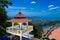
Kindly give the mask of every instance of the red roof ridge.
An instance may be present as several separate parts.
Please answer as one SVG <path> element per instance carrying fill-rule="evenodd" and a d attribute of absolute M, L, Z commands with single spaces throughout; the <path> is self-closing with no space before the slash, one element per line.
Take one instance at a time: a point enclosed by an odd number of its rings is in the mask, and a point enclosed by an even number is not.
<path fill-rule="evenodd" d="M 15 17 L 25 17 L 20 11 Z"/>

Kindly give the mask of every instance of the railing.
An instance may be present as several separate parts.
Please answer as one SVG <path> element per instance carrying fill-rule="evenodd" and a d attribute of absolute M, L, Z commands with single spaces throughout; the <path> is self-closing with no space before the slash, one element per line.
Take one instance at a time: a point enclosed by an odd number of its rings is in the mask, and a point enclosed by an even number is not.
<path fill-rule="evenodd" d="M 18 28 L 6 28 L 6 30 L 21 30 Z"/>
<path fill-rule="evenodd" d="M 51 33 L 53 31 L 55 31 L 53 30 L 57 28 L 55 27 L 51 27 L 53 28 L 50 28 L 48 32 L 47 32 L 45 37 L 48 37 Z"/>
<path fill-rule="evenodd" d="M 20 29 L 18 28 L 6 28 L 6 31 L 9 32 L 14 33 L 15 30 L 15 33 L 20 34 Z"/>
<path fill-rule="evenodd" d="M 17 34 L 20 34 L 21 30 L 22 32 L 23 33 L 24 33 L 30 30 L 33 30 L 33 26 L 30 27 L 23 30 L 18 29 L 20 28 L 16 28 L 8 27 L 6 29 L 7 32 L 10 32 L 15 33 L 12 31 L 16 31 Z"/>
<path fill-rule="evenodd" d="M 33 30 L 33 27 L 31 27 L 29 28 L 24 29 L 26 30 L 22 30 L 22 33 L 26 32 L 30 30 Z"/>

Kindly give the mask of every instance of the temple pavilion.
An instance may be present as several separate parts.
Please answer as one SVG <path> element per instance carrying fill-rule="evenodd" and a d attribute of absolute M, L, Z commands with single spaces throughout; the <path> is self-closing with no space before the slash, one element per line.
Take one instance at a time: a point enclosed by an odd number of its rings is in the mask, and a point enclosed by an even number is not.
<path fill-rule="evenodd" d="M 22 40 L 22 37 L 28 38 L 32 38 L 34 36 L 29 33 L 32 31 L 33 31 L 33 26 L 28 25 L 28 21 L 29 22 L 33 21 L 27 18 L 20 12 L 12 19 L 11 20 L 7 20 L 8 22 L 12 22 L 12 26 L 6 28 L 6 32 L 11 34 L 14 35 L 20 36 L 20 40 Z M 18 23 L 20 25 L 14 25 L 14 23 Z M 23 25 L 23 23 L 26 23 L 26 25 Z"/>

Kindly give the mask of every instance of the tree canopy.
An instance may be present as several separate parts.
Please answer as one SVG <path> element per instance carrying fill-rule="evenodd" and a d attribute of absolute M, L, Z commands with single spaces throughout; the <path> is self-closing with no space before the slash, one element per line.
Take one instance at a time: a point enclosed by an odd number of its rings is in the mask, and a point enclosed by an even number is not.
<path fill-rule="evenodd" d="M 0 26 L 5 26 L 6 24 L 5 25 L 7 18 L 8 20 L 7 12 L 6 11 L 6 7 L 7 9 L 9 5 L 13 5 L 12 4 L 10 1 L 6 0 L 0 0 Z"/>
<path fill-rule="evenodd" d="M 6 32 L 6 28 L 5 30 L 6 26 L 6 25 L 10 25 L 10 24 L 6 22 L 8 18 L 6 8 L 8 8 L 9 5 L 13 5 L 12 4 L 10 1 L 6 0 L 0 0 L 0 25 L 1 29 L 0 30 L 1 32 L 0 33 L 1 35 L 0 36 L 4 34 L 5 36 Z"/>
<path fill-rule="evenodd" d="M 43 32 L 41 27 L 39 26 L 41 25 L 33 24 L 33 31 L 31 33 L 35 36 L 33 37 L 40 38 L 42 37 L 42 32 Z"/>

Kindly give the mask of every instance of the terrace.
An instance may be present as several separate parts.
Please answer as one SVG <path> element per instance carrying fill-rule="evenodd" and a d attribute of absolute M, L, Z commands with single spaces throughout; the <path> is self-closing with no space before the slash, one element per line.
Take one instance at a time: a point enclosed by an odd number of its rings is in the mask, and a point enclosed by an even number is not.
<path fill-rule="evenodd" d="M 17 26 L 12 27 L 11 25 L 11 27 L 7 27 L 6 29 L 6 33 L 7 32 L 11 34 L 21 36 L 20 33 L 21 32 L 22 32 L 22 36 L 28 38 L 29 35 L 29 39 L 30 38 L 34 35 L 29 34 L 28 36 L 27 34 L 33 30 L 33 26 L 27 26 L 29 27 L 28 29 L 26 25 L 24 26 L 23 24 L 21 28 L 20 29 L 18 24 Z"/>
<path fill-rule="evenodd" d="M 6 32 L 14 35 L 20 36 L 20 40 L 22 40 L 22 37 L 28 38 L 32 38 L 34 36 L 29 33 L 32 31 L 33 31 L 33 26 L 29 26 L 28 23 L 28 22 L 33 21 L 27 18 L 20 12 L 18 12 L 20 13 L 16 15 L 13 19 L 9 20 L 6 21 L 11 22 L 12 22 L 12 26 L 11 27 L 7 27 L 6 30 Z M 19 25 L 14 26 L 14 23 L 18 23 Z M 23 25 L 23 23 L 26 23 L 26 25 Z"/>

